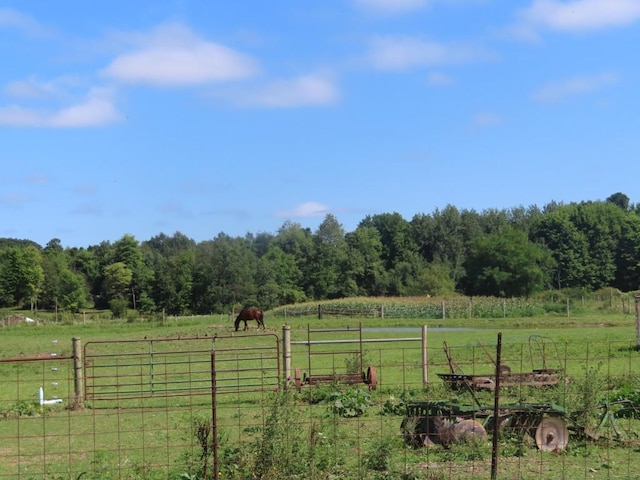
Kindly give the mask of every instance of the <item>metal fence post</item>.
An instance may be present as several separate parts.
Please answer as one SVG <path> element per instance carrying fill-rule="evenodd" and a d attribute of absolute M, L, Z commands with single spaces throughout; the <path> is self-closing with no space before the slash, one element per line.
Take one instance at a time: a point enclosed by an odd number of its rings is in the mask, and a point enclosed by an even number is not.
<path fill-rule="evenodd" d="M 500 385 L 501 358 L 502 342 L 502 332 L 499 332 L 497 339 L 495 369 L 494 407 L 493 410 L 493 427 L 492 450 L 491 475 L 491 480 L 496 480 L 498 471 L 499 447 L 498 445 L 499 437 L 498 433 L 500 424 L 499 413 Z"/>

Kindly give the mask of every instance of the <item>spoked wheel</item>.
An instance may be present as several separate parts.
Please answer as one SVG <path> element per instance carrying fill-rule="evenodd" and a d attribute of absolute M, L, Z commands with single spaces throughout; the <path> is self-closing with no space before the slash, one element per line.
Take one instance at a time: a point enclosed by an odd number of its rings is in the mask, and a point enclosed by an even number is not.
<path fill-rule="evenodd" d="M 547 451 L 560 451 L 565 449 L 568 443 L 569 437 L 568 429 L 564 421 L 558 417 L 545 417 L 540 422 L 536 429 L 535 436 L 536 445 L 540 450 Z"/>
<path fill-rule="evenodd" d="M 375 390 L 377 387 L 377 374 L 376 370 L 374 366 L 369 366 L 367 370 L 366 377 L 366 383 L 367 383 L 370 390 Z"/>

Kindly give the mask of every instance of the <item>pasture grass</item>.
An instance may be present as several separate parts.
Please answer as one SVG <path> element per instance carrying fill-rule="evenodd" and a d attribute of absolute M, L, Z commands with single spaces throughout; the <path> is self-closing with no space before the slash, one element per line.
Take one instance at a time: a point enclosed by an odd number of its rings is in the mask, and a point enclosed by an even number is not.
<path fill-rule="evenodd" d="M 422 386 L 421 350 L 420 341 L 363 344 L 363 366 L 376 365 L 380 384 L 361 416 L 345 417 L 335 408 L 336 400 L 346 401 L 350 391 L 367 386 L 320 385 L 291 391 L 291 397 L 277 404 L 278 395 L 267 392 L 219 396 L 218 415 L 222 445 L 223 478 L 247 478 L 259 464 L 262 478 L 283 478 L 296 475 L 306 478 L 356 478 L 404 478 L 408 479 L 489 478 L 491 459 L 489 444 L 411 449 L 401 441 L 400 429 L 405 401 L 449 400 L 467 404 L 493 404 L 492 392 L 450 391 L 436 375 L 450 371 L 443 347 L 447 342 L 458 369 L 471 374 L 493 372 L 498 332 L 502 338 L 502 362 L 516 372 L 542 367 L 543 358 L 549 368 L 563 367 L 568 378 L 556 388 L 519 388 L 502 391 L 503 403 L 534 401 L 564 405 L 577 412 L 590 407 L 577 421 L 595 428 L 601 418 L 598 408 L 608 392 L 626 386 L 637 387 L 640 374 L 633 315 L 592 313 L 578 318 L 558 316 L 545 318 L 440 320 L 364 318 L 287 318 L 293 342 L 309 339 L 308 328 L 318 329 L 354 327 L 353 333 L 312 333 L 312 339 L 359 338 L 361 324 L 363 338 L 419 338 L 421 325 L 428 325 L 428 386 Z M 202 449 L 206 447 L 193 429 L 212 412 L 210 398 L 203 396 L 143 401 L 136 404 L 113 403 L 109 408 L 88 408 L 69 412 L 65 405 L 37 406 L 37 386 L 45 384 L 48 397 L 56 389 L 61 399 L 73 396 L 73 373 L 61 365 L 55 373 L 40 362 L 16 363 L 0 363 L 0 438 L 4 439 L 1 447 L 0 478 L 73 478 L 82 471 L 89 472 L 85 478 L 163 478 L 200 479 L 206 472 Z M 210 317 L 170 318 L 163 322 L 102 322 L 19 325 L 3 329 L 0 344 L 0 358 L 46 355 L 71 355 L 71 338 L 80 338 L 82 342 L 113 341 L 109 346 L 113 354 L 125 354 L 132 348 L 125 342 L 155 339 L 197 338 L 208 344 L 214 336 L 234 336 L 234 345 L 248 347 L 256 346 L 255 323 L 249 334 L 235 334 L 230 318 L 214 316 Z M 543 452 L 517 441 L 503 441 L 500 465 L 501 478 L 560 478 L 609 478 L 634 478 L 633 465 L 638 463 L 640 427 L 633 417 L 617 421 L 625 442 L 611 442 L 611 425 L 604 425 L 600 442 L 573 439 L 569 448 L 560 454 Z M 308 373 L 351 370 L 360 350 L 358 343 L 326 346 L 294 346 L 292 365 Z M 282 320 L 270 322 L 266 316 L 267 333 L 281 335 Z M 44 461 L 50 470 L 43 475 L 37 468 Z M 66 477 L 58 469 L 73 464 Z M 344 396 L 326 402 L 333 391 Z M 259 452 L 272 452 L 270 464 Z M 369 331 L 383 326 L 400 330 Z M 283 423 L 297 428 L 272 428 Z M 175 456 L 169 462 L 167 452 Z"/>

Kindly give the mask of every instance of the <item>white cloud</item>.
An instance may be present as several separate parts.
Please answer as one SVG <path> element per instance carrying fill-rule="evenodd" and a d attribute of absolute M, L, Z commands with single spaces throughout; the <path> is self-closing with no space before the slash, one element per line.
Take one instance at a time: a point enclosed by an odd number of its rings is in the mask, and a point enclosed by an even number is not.
<path fill-rule="evenodd" d="M 636 0 L 575 0 L 567 2 L 561 2 L 557 0 L 534 0 L 531 7 L 521 12 L 521 18 L 525 24 L 549 28 L 554 30 L 567 31 L 591 30 L 616 26 L 629 25 L 640 20 L 640 1 Z"/>
<path fill-rule="evenodd" d="M 120 116 L 113 105 L 110 91 L 103 89 L 92 89 L 83 101 L 54 111 L 16 106 L 0 107 L 0 125 L 22 127 L 59 127 L 63 128 L 80 127 L 93 127 L 112 123 L 119 120 Z"/>
<path fill-rule="evenodd" d="M 147 84 L 161 86 L 182 86 L 197 85 L 228 80 L 246 78 L 255 74 L 258 70 L 256 62 L 247 56 L 222 45 L 206 41 L 198 37 L 187 28 L 176 24 L 161 26 L 147 36 L 137 37 L 136 48 L 132 51 L 121 55 L 113 60 L 102 73 L 121 82 Z"/>
<path fill-rule="evenodd" d="M 546 85 L 534 92 L 532 96 L 535 100 L 545 102 L 554 102 L 562 100 L 567 97 L 595 92 L 607 86 L 612 85 L 618 82 L 618 78 L 615 74 L 609 73 L 602 73 L 595 75 L 590 75 L 578 76 L 552 83 Z"/>
<path fill-rule="evenodd" d="M 61 110 L 51 117 L 51 126 L 60 127 L 80 127 L 97 126 L 112 123 L 120 119 L 120 116 L 116 110 L 109 95 L 105 95 L 100 89 L 92 91 L 85 102 L 65 108 Z"/>
<path fill-rule="evenodd" d="M 329 207 L 319 203 L 315 202 L 308 202 L 299 205 L 290 210 L 277 212 L 276 216 L 284 218 L 309 217 L 317 217 L 326 215 L 329 211 Z"/>
<path fill-rule="evenodd" d="M 370 52 L 368 58 L 369 63 L 376 69 L 398 71 L 406 70 L 418 67 L 428 67 L 438 65 L 444 65 L 457 64 L 489 59 L 494 56 L 484 48 L 466 44 L 445 44 L 427 41 L 412 37 L 403 37 L 381 36 L 373 39 L 370 44 Z"/>
<path fill-rule="evenodd" d="M 422 8 L 428 5 L 428 0 L 354 0 L 354 3 L 358 6 L 380 12 L 399 13 L 403 13 Z"/>
<path fill-rule="evenodd" d="M 249 91 L 242 91 L 236 90 L 224 96 L 237 106 L 248 107 L 286 108 L 323 105 L 335 103 L 340 97 L 338 89 L 330 76 L 322 74 L 310 74 L 287 80 L 275 81 L 260 88 L 253 88 Z"/>

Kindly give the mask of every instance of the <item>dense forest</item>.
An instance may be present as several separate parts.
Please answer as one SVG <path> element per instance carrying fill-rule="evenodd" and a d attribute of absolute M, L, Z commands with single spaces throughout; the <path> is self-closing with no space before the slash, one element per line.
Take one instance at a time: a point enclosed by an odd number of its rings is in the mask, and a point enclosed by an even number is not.
<path fill-rule="evenodd" d="M 110 309 L 115 316 L 123 316 L 132 308 L 143 314 L 203 314 L 229 312 L 232 308 L 253 305 L 266 309 L 298 302 L 360 296 L 450 295 L 457 293 L 473 296 L 528 297 L 540 291 L 554 289 L 592 291 L 608 286 L 626 292 L 640 289 L 640 205 L 632 205 L 626 195 L 618 192 L 605 200 L 563 204 L 553 202 L 545 206 L 482 211 L 460 210 L 451 205 L 430 214 L 417 214 L 409 221 L 396 212 L 366 216 L 353 232 L 346 232 L 335 216 L 329 213 L 314 232 L 287 220 L 275 234 L 257 233 L 235 238 L 222 233 L 210 240 L 197 243 L 178 231 L 170 236 L 163 233 L 142 242 L 127 234 L 113 243 L 106 241 L 87 248 L 63 248 L 59 239 L 52 239 L 43 247 L 29 240 L 0 239 L 0 308 L 26 308 L 74 312 L 89 308 Z"/>

